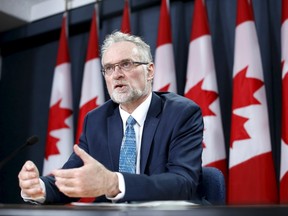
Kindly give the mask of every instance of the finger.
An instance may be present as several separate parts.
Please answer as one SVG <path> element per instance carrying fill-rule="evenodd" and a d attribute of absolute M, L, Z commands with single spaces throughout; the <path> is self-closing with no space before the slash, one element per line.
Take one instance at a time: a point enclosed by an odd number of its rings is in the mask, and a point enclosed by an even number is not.
<path fill-rule="evenodd" d="M 30 169 L 30 165 L 26 163 L 22 168 L 18 175 L 18 179 L 21 180 L 37 179 L 39 178 L 39 173 L 34 169 Z"/>
<path fill-rule="evenodd" d="M 33 187 L 35 188 L 23 189 L 22 188 L 22 192 L 26 194 L 28 196 L 32 198 L 36 198 L 45 196 L 45 194 L 42 188 L 40 187 Z"/>
<path fill-rule="evenodd" d="M 55 184 L 60 191 L 66 195 L 70 197 L 76 197 L 77 195 L 75 194 L 78 194 L 78 197 L 80 196 L 78 190 L 82 187 L 77 186 L 77 182 L 75 182 L 75 179 L 67 179 L 59 177 L 57 177 L 55 183 Z"/>
<path fill-rule="evenodd" d="M 44 192 L 42 187 L 41 187 L 39 179 L 32 179 L 34 180 L 29 180 L 21 181 L 20 179 L 19 184 L 22 192 L 28 196 L 33 198 L 36 197 L 42 197 L 44 196 Z"/>
<path fill-rule="evenodd" d="M 71 169 L 62 169 L 54 170 L 50 173 L 55 176 L 55 178 L 59 177 L 57 178 L 63 178 L 67 179 L 71 178 L 75 178 L 75 175 L 76 177 L 79 169 L 80 168 L 75 168 Z"/>
<path fill-rule="evenodd" d="M 37 173 L 28 171 L 21 171 L 18 175 L 19 180 L 25 180 L 34 179 L 38 179 L 38 177 L 39 177 Z"/>
<path fill-rule="evenodd" d="M 86 164 L 88 163 L 92 160 L 94 159 L 86 152 L 77 145 L 74 145 L 74 152 L 81 158 L 85 165 Z"/>
<path fill-rule="evenodd" d="M 60 184 L 59 182 L 55 182 L 56 185 L 59 190 L 60 191 L 64 194 L 70 197 L 81 197 L 78 195 L 79 196 L 75 195 L 79 193 L 77 193 L 77 188 L 71 187 L 64 184 Z"/>
<path fill-rule="evenodd" d="M 36 179 L 22 180 L 20 178 L 19 185 L 21 188 L 22 189 L 26 189 L 36 187 L 40 187 L 40 182 L 38 178 L 34 178 Z"/>
<path fill-rule="evenodd" d="M 57 176 L 56 178 L 55 176 L 55 183 L 57 183 L 57 185 L 63 185 L 71 187 L 76 187 L 80 185 L 81 185 L 81 180 L 80 180 L 76 178 L 65 178 Z"/>

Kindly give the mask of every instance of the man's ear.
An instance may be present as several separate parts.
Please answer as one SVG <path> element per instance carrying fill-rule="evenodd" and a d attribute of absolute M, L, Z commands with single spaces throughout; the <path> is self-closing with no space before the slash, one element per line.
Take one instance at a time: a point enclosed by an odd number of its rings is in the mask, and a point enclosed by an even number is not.
<path fill-rule="evenodd" d="M 148 74 L 147 79 L 148 81 L 152 81 L 154 77 L 154 64 L 153 63 L 149 63 L 148 67 L 147 65 Z"/>

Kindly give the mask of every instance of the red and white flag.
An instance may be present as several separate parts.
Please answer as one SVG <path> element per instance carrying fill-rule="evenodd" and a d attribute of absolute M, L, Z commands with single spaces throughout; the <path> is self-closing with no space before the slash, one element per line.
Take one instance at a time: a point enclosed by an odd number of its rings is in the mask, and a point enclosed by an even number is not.
<path fill-rule="evenodd" d="M 257 37 L 251 0 L 237 0 L 237 16 L 235 38 L 235 46 L 233 76 L 233 94 L 232 107 L 231 126 L 229 172 L 228 199 L 228 204 L 266 204 L 277 203 L 278 200 L 276 178 L 271 149 L 271 143 L 267 105 L 263 71 L 261 61 L 260 50 Z"/>
<path fill-rule="evenodd" d="M 161 6 L 159 26 L 158 30 L 158 34 L 157 45 L 155 53 L 155 68 L 153 84 L 153 90 L 158 91 L 166 91 L 173 92 L 177 93 L 176 78 L 173 49 L 172 42 L 172 38 L 169 7 L 169 0 L 162 0 Z"/>
<path fill-rule="evenodd" d="M 281 34 L 281 38 L 282 72 L 282 127 L 281 150 L 281 157 L 280 178 L 280 203 L 284 204 L 284 203 L 288 204 L 288 0 L 282 0 L 282 21 Z"/>
<path fill-rule="evenodd" d="M 102 79 L 101 68 L 98 45 L 99 44 L 98 35 L 98 6 L 96 3 L 91 23 L 90 32 L 87 51 L 86 58 L 83 75 L 81 97 L 80 102 L 80 106 L 78 118 L 78 122 L 76 134 L 76 142 L 78 143 L 82 131 L 83 123 L 85 117 L 88 112 L 104 103 L 105 100 L 103 83 Z"/>
<path fill-rule="evenodd" d="M 63 16 L 61 33 L 60 38 L 57 57 L 57 61 L 56 66 L 54 72 L 50 102 L 47 137 L 46 142 L 45 156 L 43 170 L 43 175 L 48 175 L 53 169 L 60 168 L 64 164 L 72 152 L 73 143 L 74 139 L 73 130 L 73 119 L 72 96 L 71 80 L 70 61 L 69 53 L 68 48 L 67 13 L 65 12 Z"/>
<path fill-rule="evenodd" d="M 213 54 L 211 37 L 208 22 L 207 12 L 203 0 L 195 0 L 195 2 L 189 48 L 187 72 L 187 80 L 185 88 L 185 97 L 189 98 L 196 102 L 201 108 L 205 127 L 204 132 L 202 162 L 203 166 L 211 166 L 220 169 L 226 177 L 227 175 L 227 166 L 225 148 L 225 144 L 222 123 L 218 90 Z"/>
<path fill-rule="evenodd" d="M 121 32 L 125 33 L 129 33 L 129 34 L 131 33 L 130 18 L 130 11 L 129 0 L 123 0 L 125 1 L 124 6 L 122 19 L 121 28 Z"/>

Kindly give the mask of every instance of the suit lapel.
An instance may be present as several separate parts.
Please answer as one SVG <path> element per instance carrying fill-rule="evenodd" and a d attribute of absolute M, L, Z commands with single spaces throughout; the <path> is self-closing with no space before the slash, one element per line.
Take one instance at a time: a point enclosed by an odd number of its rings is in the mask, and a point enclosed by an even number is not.
<path fill-rule="evenodd" d="M 152 99 L 147 115 L 144 125 L 142 139 L 141 150 L 140 173 L 144 173 L 146 167 L 149 154 L 155 133 L 159 122 L 159 118 L 158 116 L 162 109 L 162 103 L 160 97 L 154 93 L 152 93 Z M 119 111 L 118 107 L 114 109 L 113 114 L 107 118 L 108 142 L 108 147 L 110 154 L 111 165 L 113 163 L 113 170 L 118 172 L 119 163 L 119 159 L 121 144 L 123 136 L 123 125 L 121 117 Z"/>
<path fill-rule="evenodd" d="M 141 150 L 140 173 L 143 174 L 145 170 L 146 167 L 149 154 L 152 143 L 159 121 L 159 120 L 158 116 L 162 109 L 161 98 L 154 93 L 152 95 L 152 99 L 147 115 L 144 125 L 142 139 Z"/>
<path fill-rule="evenodd" d="M 120 118 L 119 108 L 117 108 L 114 110 L 114 114 L 107 119 L 108 139 L 108 146 L 110 154 L 111 163 L 113 164 L 113 169 L 116 171 L 118 171 L 119 163 L 119 158 L 121 145 L 123 134 L 123 126 L 121 116 Z"/>

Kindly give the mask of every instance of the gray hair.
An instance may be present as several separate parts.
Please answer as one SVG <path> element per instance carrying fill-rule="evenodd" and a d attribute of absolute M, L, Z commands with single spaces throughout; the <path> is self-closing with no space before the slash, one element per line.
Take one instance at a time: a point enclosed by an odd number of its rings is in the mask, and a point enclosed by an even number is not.
<path fill-rule="evenodd" d="M 103 55 L 108 48 L 114 43 L 125 41 L 127 41 L 135 44 L 139 52 L 140 56 L 139 55 L 140 59 L 138 60 L 145 62 L 152 62 L 153 60 L 151 53 L 150 46 L 144 42 L 141 38 L 137 36 L 124 33 L 120 32 L 121 31 L 117 31 L 107 36 L 106 37 L 101 48 L 101 56 L 103 56 Z"/>

